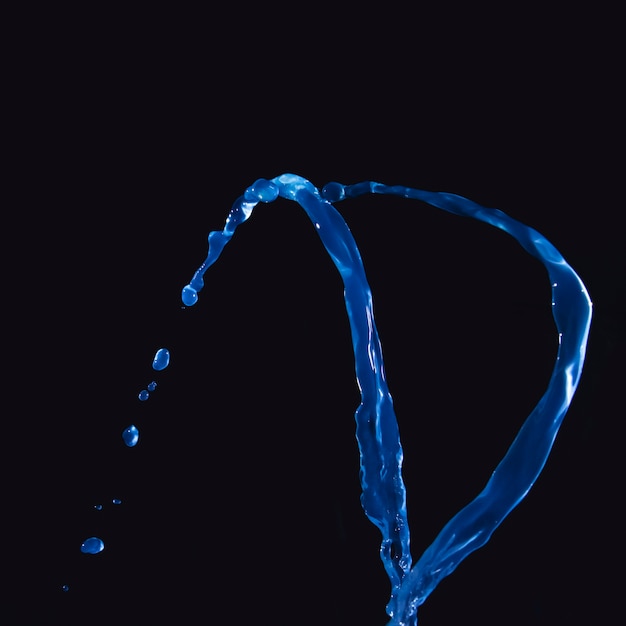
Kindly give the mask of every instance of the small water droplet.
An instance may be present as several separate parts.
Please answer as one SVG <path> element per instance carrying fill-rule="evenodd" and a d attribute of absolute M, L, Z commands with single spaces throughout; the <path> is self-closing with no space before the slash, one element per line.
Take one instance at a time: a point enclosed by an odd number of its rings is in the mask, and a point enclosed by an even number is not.
<path fill-rule="evenodd" d="M 157 384 L 155 381 L 150 382 L 147 387 L 148 391 L 152 392 L 156 390 Z"/>
<path fill-rule="evenodd" d="M 198 292 L 190 285 L 188 285 L 183 288 L 181 296 L 183 303 L 187 306 L 191 306 L 195 305 L 198 300 Z"/>
<path fill-rule="evenodd" d="M 96 504 L 95 506 L 94 504 L 94 509 L 99 510 L 97 511 L 102 510 L 103 507 L 102 504 Z"/>
<path fill-rule="evenodd" d="M 164 348 L 160 348 L 156 353 L 153 360 L 152 366 L 155 371 L 160 371 L 166 368 L 169 364 L 170 358 L 170 354 L 168 350 Z"/>
<path fill-rule="evenodd" d="M 150 393 L 146 390 L 142 390 L 138 395 L 138 399 L 141 401 L 146 401 L 149 397 Z"/>
<path fill-rule="evenodd" d="M 113 500 L 112 498 L 112 503 L 118 505 L 122 503 L 121 499 L 114 498 Z"/>
<path fill-rule="evenodd" d="M 122 434 L 123 439 L 125 444 L 129 447 L 133 447 L 137 444 L 139 437 L 139 430 L 133 425 L 131 425 L 125 429 Z"/>
<path fill-rule="evenodd" d="M 92 537 L 85 540 L 81 545 L 81 552 L 87 554 L 96 554 L 100 552 L 104 549 L 104 542 L 100 538 L 96 537 Z"/>
<path fill-rule="evenodd" d="M 61 590 L 65 592 L 69 591 L 69 585 L 65 584 L 63 586 L 62 584 Z"/>

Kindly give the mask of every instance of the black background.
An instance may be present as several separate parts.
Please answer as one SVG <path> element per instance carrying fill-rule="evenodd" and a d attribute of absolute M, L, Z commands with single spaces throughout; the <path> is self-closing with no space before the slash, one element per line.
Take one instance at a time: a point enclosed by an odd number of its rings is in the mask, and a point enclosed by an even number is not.
<path fill-rule="evenodd" d="M 179 293 L 205 256 L 207 232 L 221 229 L 231 204 L 256 179 L 293 171 L 316 184 L 371 180 L 463 195 L 485 206 L 497 207 L 544 234 L 582 276 L 594 301 L 594 318 L 583 379 L 547 464 L 532 491 L 484 546 L 441 583 L 419 611 L 419 624 L 609 624 L 619 598 L 619 579 L 611 572 L 623 559 L 619 517 L 622 483 L 620 431 L 624 301 L 621 201 L 611 190 L 621 173 L 612 58 L 617 48 L 606 32 L 611 16 L 431 15 L 411 19 L 387 6 L 382 12 L 341 17 L 241 9 L 241 15 L 30 15 L 23 21 L 8 64 L 13 73 L 9 179 L 17 190 L 7 208 L 5 415 L 5 577 L 2 624 L 190 623 L 383 626 L 390 587 L 378 556 L 379 534 L 362 513 L 353 414 L 359 400 L 340 278 L 301 207 L 285 200 L 258 206 L 209 273 L 197 307 L 182 310 Z M 374 297 L 376 317 L 402 438 L 413 556 L 416 561 L 448 519 L 479 492 L 547 385 L 557 347 L 546 273 L 511 237 L 486 225 L 407 200 L 378 196 L 337 203 L 360 248 Z M 173 354 L 170 368 L 155 375 L 150 366 L 154 350 L 164 346 Z M 80 543 L 92 534 L 103 538 L 107 548 L 97 556 L 81 555 Z M 119 435 L 132 422 L 142 433 L 136 449 L 125 448 Z M 159 388 L 142 404 L 136 394 L 155 378 Z"/>

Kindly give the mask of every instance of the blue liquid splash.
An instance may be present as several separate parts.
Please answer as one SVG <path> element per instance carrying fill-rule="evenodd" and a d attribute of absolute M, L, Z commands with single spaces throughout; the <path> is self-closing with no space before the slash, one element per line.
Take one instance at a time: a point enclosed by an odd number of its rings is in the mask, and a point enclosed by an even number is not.
<path fill-rule="evenodd" d="M 343 280 L 345 302 L 351 329 L 357 379 L 362 400 L 355 414 L 357 439 L 360 451 L 361 502 L 366 515 L 382 532 L 380 555 L 391 584 L 391 598 L 386 608 L 390 619 L 389 626 L 416 626 L 417 610 L 441 580 L 453 572 L 462 560 L 487 542 L 496 528 L 529 491 L 544 466 L 581 376 L 591 318 L 591 302 L 584 284 L 554 246 L 537 231 L 511 218 L 500 210 L 484 208 L 468 199 L 454 194 L 423 191 L 401 186 L 390 186 L 370 181 L 347 186 L 333 181 L 320 191 L 304 178 L 291 174 L 284 174 L 271 180 L 259 179 L 234 202 L 222 231 L 210 232 L 207 257 L 181 292 L 185 306 L 195 306 L 203 287 L 205 272 L 218 258 L 238 226 L 249 218 L 258 202 L 270 202 L 280 197 L 296 201 L 306 212 Z M 382 350 L 374 318 L 371 291 L 366 278 L 359 250 L 344 220 L 331 203 L 357 197 L 365 193 L 388 194 L 422 201 L 457 215 L 471 217 L 501 229 L 515 238 L 525 250 L 545 265 L 552 288 L 552 310 L 558 333 L 559 343 L 556 361 L 547 390 L 526 420 L 510 447 L 481 492 L 449 521 L 416 563 L 412 564 L 405 488 L 401 473 L 403 454 L 391 396 L 385 377 Z"/>
<path fill-rule="evenodd" d="M 123 431 L 122 436 L 124 443 L 129 447 L 134 447 L 138 443 L 139 437 L 139 430 L 133 425 L 131 425 Z"/>
<path fill-rule="evenodd" d="M 92 537 L 85 540 L 81 545 L 81 552 L 85 554 L 96 554 L 101 552 L 104 548 L 104 542 L 100 538 L 96 537 Z"/>

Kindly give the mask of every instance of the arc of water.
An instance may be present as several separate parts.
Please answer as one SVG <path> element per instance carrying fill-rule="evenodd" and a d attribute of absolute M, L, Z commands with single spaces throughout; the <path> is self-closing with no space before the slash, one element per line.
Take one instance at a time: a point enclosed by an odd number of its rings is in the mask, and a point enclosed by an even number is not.
<path fill-rule="evenodd" d="M 284 174 L 271 180 L 258 179 L 233 205 L 223 230 L 210 232 L 208 256 L 182 291 L 183 303 L 190 306 L 197 302 L 205 271 L 215 262 L 239 225 L 249 218 L 257 202 L 271 202 L 280 196 L 298 202 L 306 211 L 343 280 L 345 301 L 351 328 L 356 374 L 361 394 L 361 402 L 356 412 L 356 431 L 360 452 L 361 501 L 366 515 L 382 532 L 381 557 L 392 586 L 391 598 L 387 608 L 391 626 L 413 626 L 417 624 L 417 610 L 443 577 L 451 573 L 465 557 L 486 543 L 494 531 L 531 488 L 544 466 L 581 376 L 591 318 L 591 299 L 582 281 L 554 246 L 537 231 L 515 220 L 499 210 L 486 208 L 455 194 L 432 192 L 368 181 L 348 186 L 331 182 L 320 191 L 304 178 L 291 174 Z M 402 450 L 392 399 L 386 383 L 382 351 L 374 318 L 371 291 L 367 282 L 358 248 L 345 222 L 331 203 L 358 196 L 365 193 L 389 194 L 422 201 L 455 214 L 474 218 L 503 230 L 515 238 L 526 251 L 544 264 L 552 286 L 552 309 L 559 336 L 557 358 L 547 390 L 526 420 L 507 452 L 478 496 L 451 519 L 411 569 L 409 529 L 406 512 L 406 492 L 401 474 Z"/>

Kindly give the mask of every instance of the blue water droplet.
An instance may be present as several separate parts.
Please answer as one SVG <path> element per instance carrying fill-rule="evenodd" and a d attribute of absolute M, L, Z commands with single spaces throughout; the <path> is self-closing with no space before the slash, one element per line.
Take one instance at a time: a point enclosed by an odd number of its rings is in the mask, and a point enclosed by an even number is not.
<path fill-rule="evenodd" d="M 61 590 L 65 592 L 69 591 L 69 585 L 65 584 L 63 586 L 62 584 Z"/>
<path fill-rule="evenodd" d="M 183 288 L 181 296 L 183 303 L 187 306 L 191 306 L 195 305 L 198 300 L 198 293 L 194 288 L 188 285 Z"/>
<path fill-rule="evenodd" d="M 141 401 L 146 401 L 149 397 L 150 393 L 146 390 L 142 390 L 138 395 L 138 399 Z"/>
<path fill-rule="evenodd" d="M 112 498 L 112 503 L 118 505 L 122 503 L 121 499 L 114 498 L 113 500 Z"/>
<path fill-rule="evenodd" d="M 139 430 L 133 425 L 131 425 L 125 429 L 122 434 L 122 437 L 125 443 L 128 447 L 132 447 L 136 445 L 138 441 L 139 437 Z"/>
<path fill-rule="evenodd" d="M 87 554 L 96 554 L 100 552 L 104 549 L 104 542 L 100 538 L 96 537 L 92 537 L 85 540 L 81 545 L 81 552 Z"/>
<path fill-rule="evenodd" d="M 344 281 L 344 294 L 355 355 L 355 367 L 362 402 L 355 415 L 357 441 L 361 452 L 361 504 L 368 518 L 381 530 L 383 537 L 380 553 L 394 593 L 388 606 L 390 615 L 406 616 L 411 623 L 417 623 L 416 609 L 430 594 L 441 579 L 449 574 L 469 554 L 484 545 L 494 530 L 531 487 L 547 458 L 554 438 L 576 388 L 582 367 L 591 316 L 591 303 L 585 287 L 551 243 L 536 231 L 495 209 L 484 208 L 468 199 L 454 194 L 431 192 L 368 181 L 346 186 L 331 182 L 320 192 L 308 181 L 297 175 L 286 173 L 270 181 L 259 179 L 234 203 L 222 231 L 209 232 L 208 256 L 182 291 L 183 304 L 194 305 L 203 286 L 202 275 L 217 259 L 239 225 L 249 217 L 257 201 L 270 202 L 278 196 L 298 201 L 307 213 Z M 474 218 L 503 230 L 515 238 L 525 250 L 542 262 L 553 280 L 553 314 L 559 333 L 558 360 L 546 394 L 527 419 L 517 437 L 482 492 L 449 521 L 412 570 L 405 502 L 406 491 L 401 474 L 402 450 L 390 393 L 386 385 L 381 347 L 374 320 L 370 288 L 366 280 L 359 251 L 347 225 L 330 203 L 359 196 L 365 193 L 386 194 L 422 201 L 454 214 Z M 415 576 L 410 585 L 402 584 L 402 593 L 397 593 L 405 574 Z M 386 462 L 381 472 L 381 459 Z"/>
<path fill-rule="evenodd" d="M 160 371 L 166 368 L 169 364 L 170 358 L 170 354 L 168 350 L 164 348 L 160 348 L 156 353 L 153 360 L 152 366 L 155 371 Z"/>
<path fill-rule="evenodd" d="M 156 390 L 157 384 L 155 381 L 153 381 L 147 385 L 147 387 L 148 391 L 152 392 Z"/>
<path fill-rule="evenodd" d="M 95 506 L 94 504 L 94 509 L 98 510 L 102 510 L 102 504 L 96 504 Z"/>

